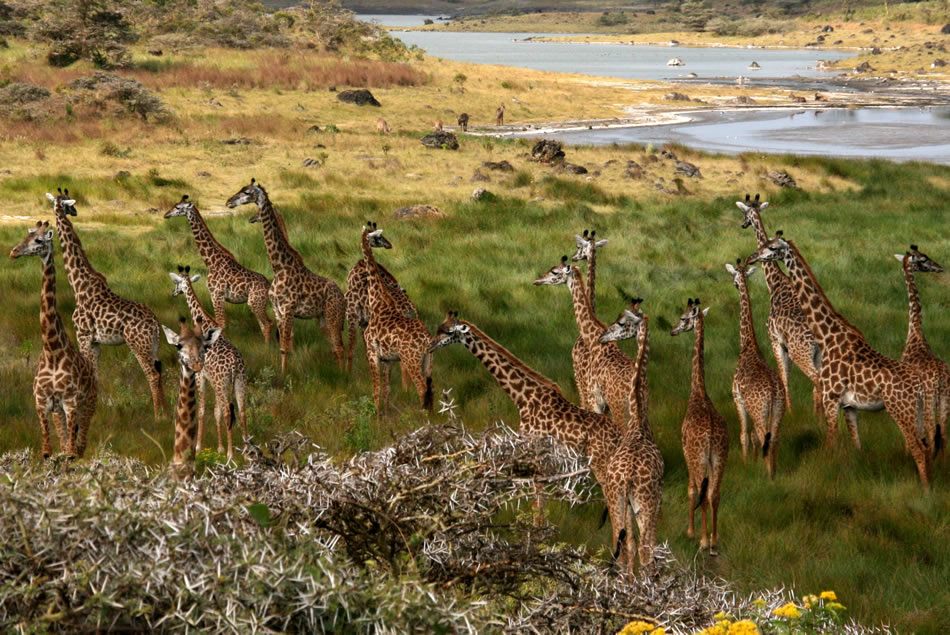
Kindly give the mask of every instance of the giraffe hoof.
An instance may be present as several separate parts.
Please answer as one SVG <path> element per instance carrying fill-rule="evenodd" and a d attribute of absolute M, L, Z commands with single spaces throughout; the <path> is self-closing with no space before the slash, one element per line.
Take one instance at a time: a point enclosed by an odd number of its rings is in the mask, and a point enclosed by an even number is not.
<path fill-rule="evenodd" d="M 43 458 L 44 460 L 48 460 L 50 458 L 51 454 L 48 452 L 44 452 L 43 454 Z"/>

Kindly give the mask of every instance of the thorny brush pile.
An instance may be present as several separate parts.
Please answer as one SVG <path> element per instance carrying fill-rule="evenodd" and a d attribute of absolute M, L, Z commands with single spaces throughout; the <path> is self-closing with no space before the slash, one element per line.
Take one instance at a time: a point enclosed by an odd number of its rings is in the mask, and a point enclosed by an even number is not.
<path fill-rule="evenodd" d="M 615 632 L 632 619 L 647 619 L 675 632 L 693 632 L 713 622 L 713 615 L 722 610 L 737 614 L 749 610 L 751 598 L 738 598 L 723 581 L 703 578 L 677 564 L 663 546 L 654 573 L 634 579 L 620 575 L 606 560 L 555 540 L 555 527 L 534 528 L 530 513 L 502 513 L 533 496 L 538 481 L 547 499 L 573 504 L 587 502 L 595 491 L 586 460 L 550 439 L 525 440 L 502 425 L 476 438 L 455 423 L 423 427 L 384 449 L 337 463 L 297 433 L 284 434 L 264 448 L 248 444 L 243 466 L 216 465 L 186 484 L 175 481 L 168 472 L 105 451 L 86 463 L 35 462 L 27 449 L 0 456 L 0 583 L 0 630 L 95 628 L 312 631 L 366 630 L 395 631 Z M 780 606 L 785 593 L 766 593 L 769 606 Z"/>

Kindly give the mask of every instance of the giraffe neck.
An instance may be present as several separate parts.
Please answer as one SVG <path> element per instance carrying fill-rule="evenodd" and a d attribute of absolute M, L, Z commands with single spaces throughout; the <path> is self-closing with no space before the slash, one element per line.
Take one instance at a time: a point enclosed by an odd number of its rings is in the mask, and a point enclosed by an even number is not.
<path fill-rule="evenodd" d="M 221 259 L 227 259 L 234 260 L 234 256 L 216 240 L 207 225 L 197 208 L 192 206 L 187 215 L 187 219 L 192 230 L 197 247 L 203 260 L 209 269 Z"/>
<path fill-rule="evenodd" d="M 196 402 L 195 398 L 196 384 L 195 374 L 181 366 L 179 392 L 176 411 L 175 426 L 174 456 L 173 462 L 180 465 L 192 463 L 194 459 L 194 453 L 196 445 L 196 422 L 195 418 Z"/>
<path fill-rule="evenodd" d="M 43 277 L 41 295 L 41 309 L 40 318 L 44 352 L 50 353 L 62 352 L 69 347 L 70 343 L 60 315 L 57 310 L 56 299 L 56 275 L 54 257 L 51 244 L 49 252 L 42 256 L 43 272 Z"/>
<path fill-rule="evenodd" d="M 263 227 L 266 247 L 273 271 L 277 271 L 294 267 L 302 262 L 300 255 L 289 242 L 283 220 L 275 209 L 266 193 L 262 191 L 257 201 L 261 223 Z"/>
<path fill-rule="evenodd" d="M 213 316 L 206 311 L 202 305 L 189 278 L 185 286 L 185 294 L 186 300 L 192 320 L 195 324 L 200 325 L 201 332 L 205 332 L 208 329 L 217 327 L 218 325 L 215 321 Z"/>
<path fill-rule="evenodd" d="M 814 274 L 792 241 L 787 241 L 790 249 L 785 252 L 784 260 L 796 293 L 799 305 L 816 340 L 826 355 L 834 346 L 835 340 L 841 333 L 849 333 L 864 339 L 858 330 L 836 311 L 824 293 Z"/>
<path fill-rule="evenodd" d="M 705 386 L 704 363 L 704 317 L 701 310 L 700 310 L 695 323 L 695 336 L 691 375 L 691 401 L 697 397 L 705 399 L 707 394 Z"/>
<path fill-rule="evenodd" d="M 86 285 L 91 282 L 100 282 L 107 285 L 105 277 L 93 268 L 89 262 L 80 240 L 68 216 L 57 206 L 55 213 L 60 244 L 63 252 L 64 265 L 68 280 L 74 291 L 77 303 L 82 301 L 89 291 Z"/>
<path fill-rule="evenodd" d="M 596 314 L 595 278 L 596 280 L 596 245 L 591 238 L 590 253 L 588 261 L 588 290 L 590 307 L 592 312 Z"/>
<path fill-rule="evenodd" d="M 376 314 L 395 305 L 395 301 L 390 293 L 380 270 L 381 266 L 376 261 L 368 239 L 368 232 L 364 230 L 361 239 L 361 248 L 367 267 L 369 278 L 367 288 L 370 312 Z"/>
<path fill-rule="evenodd" d="M 649 356 L 648 317 L 643 316 L 637 333 L 638 350 L 632 382 L 632 391 L 634 398 L 634 402 L 630 404 L 630 421 L 627 429 L 628 433 L 636 434 L 652 439 L 652 431 L 648 420 L 649 398 L 649 388 L 647 374 Z"/>
<path fill-rule="evenodd" d="M 506 349 L 468 322 L 459 321 L 470 328 L 468 336 L 461 341 L 483 364 L 503 390 L 508 394 L 524 417 L 524 413 L 529 410 L 533 397 L 555 394 L 559 399 L 563 399 L 560 389 L 555 383 L 527 366 Z"/>
<path fill-rule="evenodd" d="M 760 353 L 755 333 L 754 322 L 752 311 L 747 279 L 743 271 L 739 277 L 740 319 L 740 355 L 744 352 L 753 350 L 756 354 Z"/>
<path fill-rule="evenodd" d="M 576 266 L 571 266 L 571 272 L 568 277 L 568 286 L 571 292 L 575 318 L 582 338 L 588 346 L 595 346 L 599 341 L 599 336 L 606 327 L 597 318 L 593 311 L 590 300 L 590 296 L 585 290 L 583 279 L 579 270 Z"/>
<path fill-rule="evenodd" d="M 908 294 L 909 308 L 908 333 L 905 345 L 905 355 L 917 349 L 922 349 L 930 351 L 922 330 L 922 312 L 920 299 L 913 271 L 911 269 L 910 257 L 905 256 L 903 263 L 903 272 Z"/>
<path fill-rule="evenodd" d="M 781 269 L 777 262 L 771 261 L 761 263 L 764 275 L 771 295 L 778 289 L 789 284 L 789 278 Z M 761 212 L 757 210 L 752 215 L 752 223 L 758 244 L 760 247 L 765 244 L 770 240 L 761 218 Z"/>

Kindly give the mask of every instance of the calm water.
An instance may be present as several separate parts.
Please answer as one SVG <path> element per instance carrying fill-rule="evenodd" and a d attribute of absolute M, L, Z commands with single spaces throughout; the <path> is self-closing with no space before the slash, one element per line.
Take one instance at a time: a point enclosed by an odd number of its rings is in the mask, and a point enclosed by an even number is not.
<path fill-rule="evenodd" d="M 382 26 L 389 27 L 412 27 L 424 25 L 426 19 L 431 19 L 439 24 L 438 15 L 401 15 L 379 14 L 357 14 L 356 17 L 360 20 L 367 22 L 375 22 Z"/>
<path fill-rule="evenodd" d="M 950 107 L 927 108 L 875 108 L 818 110 L 718 111 L 690 114 L 693 123 L 633 128 L 578 131 L 546 135 L 572 144 L 653 143 L 675 142 L 711 152 L 738 153 L 752 150 L 761 152 L 852 157 L 872 157 L 896 160 L 918 160 L 950 164 Z"/>
<path fill-rule="evenodd" d="M 815 69 L 818 59 L 840 59 L 851 56 L 847 53 L 835 51 L 668 47 L 664 46 L 636 46 L 612 44 L 581 44 L 523 41 L 528 37 L 559 34 L 522 33 L 443 32 L 411 31 L 393 33 L 408 45 L 418 45 L 433 56 L 464 62 L 513 66 L 547 71 L 564 72 L 632 79 L 663 80 L 682 78 L 692 72 L 705 79 L 747 77 L 754 81 L 759 78 L 826 77 L 833 74 Z M 673 57 L 679 57 L 686 65 L 681 67 L 671 67 L 666 64 Z M 751 71 L 746 68 L 755 60 L 762 70 Z"/>

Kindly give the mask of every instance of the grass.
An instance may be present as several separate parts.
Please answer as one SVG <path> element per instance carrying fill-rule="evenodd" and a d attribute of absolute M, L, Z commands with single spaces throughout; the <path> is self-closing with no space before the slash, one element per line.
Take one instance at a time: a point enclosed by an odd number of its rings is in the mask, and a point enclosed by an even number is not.
<path fill-rule="evenodd" d="M 0 244 L 13 246 L 33 220 L 52 217 L 44 192 L 66 186 L 78 201 L 75 223 L 91 260 L 121 295 L 145 302 L 170 326 L 185 307 L 166 275 L 181 263 L 205 273 L 185 220 L 160 217 L 185 192 L 197 202 L 214 234 L 245 266 L 270 274 L 259 226 L 247 224 L 251 209 L 225 210 L 224 201 L 253 176 L 265 184 L 286 219 L 291 239 L 312 269 L 342 284 L 357 258 L 360 228 L 366 219 L 378 221 L 396 248 L 379 256 L 412 296 L 431 331 L 450 308 L 475 323 L 539 371 L 559 382 L 574 400 L 570 352 L 576 333 L 567 290 L 533 287 L 530 281 L 574 250 L 573 234 L 589 227 L 611 242 L 598 259 L 598 308 L 608 323 L 624 305 L 618 289 L 646 297 L 645 310 L 653 319 L 650 414 L 667 467 L 661 532 L 680 560 L 732 581 L 745 593 L 786 584 L 802 592 L 833 588 L 863 623 L 888 622 L 907 632 L 940 632 L 950 608 L 950 481 L 945 463 L 937 466 L 933 492 L 923 495 L 895 424 L 884 414 L 861 414 L 863 452 L 854 452 L 843 437 L 837 448 L 822 448 L 823 428 L 810 416 L 810 385 L 796 369 L 792 377 L 793 409 L 783 423 L 777 480 L 768 483 L 761 462 L 742 463 L 730 386 L 738 349 L 738 298 L 723 265 L 753 251 L 755 239 L 732 202 L 748 191 L 762 191 L 772 203 L 764 222 L 797 241 L 836 306 L 886 355 L 899 356 L 906 331 L 906 295 L 895 254 L 912 242 L 945 266 L 950 245 L 942 226 L 950 169 L 934 165 L 766 156 L 714 157 L 675 147 L 676 155 L 701 167 L 704 179 L 686 181 L 690 196 L 664 196 L 653 189 L 656 178 L 673 179 L 673 164 L 640 147 L 567 148 L 568 160 L 591 168 L 590 178 L 561 175 L 526 159 L 531 142 L 462 137 L 459 152 L 426 150 L 417 139 L 436 117 L 463 110 L 487 120 L 498 101 L 498 69 L 427 60 L 419 65 L 433 80 L 420 86 L 373 90 L 384 106 L 371 111 L 340 104 L 330 92 L 257 88 L 227 92 L 175 85 L 161 91 L 178 118 L 164 126 L 111 117 L 33 124 L 48 140 L 9 133 L 22 124 L 0 123 L 0 162 L 13 173 L 0 175 Z M 298 320 L 290 374 L 279 377 L 277 346 L 265 347 L 247 307 L 229 305 L 229 337 L 243 352 L 250 368 L 249 427 L 257 439 L 295 427 L 338 457 L 377 446 L 425 422 L 394 372 L 395 417 L 379 430 L 369 414 L 371 386 L 360 344 L 351 377 L 338 371 L 316 323 Z M 719 558 L 704 558 L 684 535 L 686 496 L 679 430 L 687 399 L 691 339 L 665 335 L 690 296 L 708 305 L 707 380 L 712 398 L 729 423 L 734 444 L 724 484 Z M 37 317 L 40 265 L 31 258 L 5 264 L 5 302 L 0 314 L 0 452 L 37 445 L 40 437 L 30 394 L 39 343 Z M 126 348 L 102 349 L 100 404 L 90 432 L 90 454 L 102 445 L 155 464 L 171 449 L 172 423 L 152 420 L 145 379 Z M 522 90 L 508 111 L 527 120 L 611 114 L 631 98 L 627 90 L 531 71 L 504 69 Z M 435 354 L 435 390 L 450 386 L 469 427 L 518 421 L 511 402 L 467 351 L 454 346 Z M 921 276 L 925 328 L 939 356 L 948 357 L 947 277 Z M 552 508 L 562 529 L 560 539 L 603 549 L 610 529 L 597 529 L 602 507 Z M 504 159 L 515 165 L 515 175 L 490 173 L 491 202 L 471 203 L 469 175 L 484 161 Z M 398 222 L 389 215 L 398 206 L 424 202 L 436 205 L 449 215 L 444 221 Z M 757 275 L 750 284 L 762 346 L 767 302 L 764 280 Z M 789 170 L 804 189 L 782 192 L 762 179 L 768 169 Z M 57 248 L 59 305 L 70 331 L 73 302 Z M 172 349 L 162 344 L 166 389 L 172 402 L 177 382 Z M 622 176 L 628 158 L 644 166 L 648 177 L 635 181 Z M 92 140 L 57 136 L 82 125 L 95 126 Z M 375 135 L 375 117 L 383 115 L 397 131 L 389 137 Z M 132 151 L 125 157 L 101 153 L 105 141 Z M 448 89 L 459 71 L 467 76 L 464 94 Z M 302 159 L 327 154 L 321 168 L 301 168 Z M 230 134 L 249 137 L 251 145 L 222 145 Z M 333 123 L 339 134 L 307 131 Z M 210 305 L 203 282 L 197 292 Z"/>

